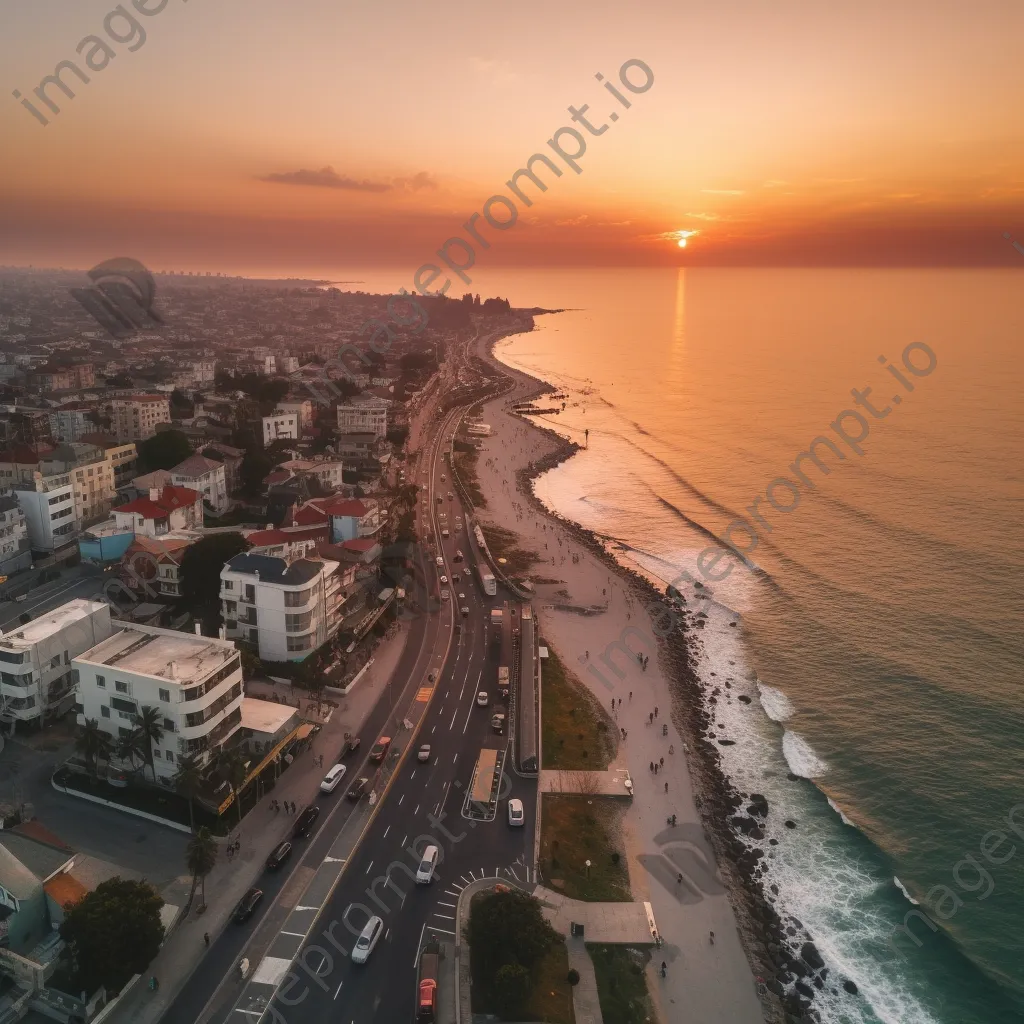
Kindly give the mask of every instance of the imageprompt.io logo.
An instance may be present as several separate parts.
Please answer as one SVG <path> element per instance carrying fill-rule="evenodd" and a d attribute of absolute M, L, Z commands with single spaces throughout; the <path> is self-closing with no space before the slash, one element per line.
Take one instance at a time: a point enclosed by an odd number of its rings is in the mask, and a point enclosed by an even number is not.
<path fill-rule="evenodd" d="M 87 272 L 96 287 L 70 288 L 70 293 L 111 336 L 118 339 L 129 337 L 142 328 L 162 325 L 164 321 L 152 308 L 155 299 L 156 287 L 152 274 L 139 261 L 125 257 L 120 257 L 104 261 Z"/>

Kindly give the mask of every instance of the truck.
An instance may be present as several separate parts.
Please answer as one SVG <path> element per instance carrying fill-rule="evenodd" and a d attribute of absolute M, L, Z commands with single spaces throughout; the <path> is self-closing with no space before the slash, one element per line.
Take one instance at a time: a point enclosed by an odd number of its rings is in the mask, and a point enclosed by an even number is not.
<path fill-rule="evenodd" d="M 434 941 L 425 945 L 420 957 L 417 982 L 417 1011 L 416 1020 L 417 1024 L 435 1024 L 437 1017 L 437 1001 L 439 972 L 440 946 Z"/>
<path fill-rule="evenodd" d="M 477 571 L 484 594 L 490 596 L 496 596 L 496 583 L 493 574 L 478 562 L 477 567 Z"/>
<path fill-rule="evenodd" d="M 502 608 L 492 608 L 490 614 L 490 620 L 492 627 L 499 628 L 502 624 Z"/>

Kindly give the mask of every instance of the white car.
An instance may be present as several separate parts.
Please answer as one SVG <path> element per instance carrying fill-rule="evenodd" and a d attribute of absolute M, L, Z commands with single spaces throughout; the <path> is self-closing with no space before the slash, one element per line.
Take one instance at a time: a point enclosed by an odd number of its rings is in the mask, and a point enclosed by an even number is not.
<path fill-rule="evenodd" d="M 436 556 L 435 561 L 437 567 L 441 569 L 444 565 L 444 559 L 440 556 Z"/>
<path fill-rule="evenodd" d="M 448 583 L 448 579 L 446 575 L 441 575 L 440 580 L 441 584 L 446 584 Z"/>
<path fill-rule="evenodd" d="M 320 791 L 327 793 L 331 793 L 336 789 L 343 779 L 347 771 L 347 766 L 339 763 L 334 765 L 327 774 L 320 785 Z"/>
<path fill-rule="evenodd" d="M 429 845 L 425 849 L 420 863 L 416 873 L 415 880 L 417 884 L 431 884 L 434 879 L 436 867 L 439 856 L 439 848 L 435 845 Z"/>
<path fill-rule="evenodd" d="M 355 943 L 351 953 L 351 962 L 361 964 L 367 961 L 383 931 L 383 920 L 377 916 L 373 916 L 367 922 Z"/>
<path fill-rule="evenodd" d="M 430 760 L 431 752 L 431 744 L 422 744 L 418 750 L 417 755 L 417 760 L 420 762 L 427 762 Z"/>
<path fill-rule="evenodd" d="M 481 691 L 477 693 L 476 701 L 477 705 L 483 707 L 488 706 L 490 702 L 489 695 L 486 691 Z"/>
<path fill-rule="evenodd" d="M 508 824 L 513 827 L 522 827 L 525 823 L 525 817 L 523 801 L 515 797 L 508 800 Z"/>
<path fill-rule="evenodd" d="M 462 591 L 458 593 L 458 598 L 461 600 L 465 600 L 465 595 Z"/>
<path fill-rule="evenodd" d="M 447 538 L 450 536 L 450 531 L 446 528 L 442 530 L 442 537 Z"/>
<path fill-rule="evenodd" d="M 448 601 L 450 598 L 450 591 L 446 589 L 442 589 L 440 595 L 442 601 Z"/>

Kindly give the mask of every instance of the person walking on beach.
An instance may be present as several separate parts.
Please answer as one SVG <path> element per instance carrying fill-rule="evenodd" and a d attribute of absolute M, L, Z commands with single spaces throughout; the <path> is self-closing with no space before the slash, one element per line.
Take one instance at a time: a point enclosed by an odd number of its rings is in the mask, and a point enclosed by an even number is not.
<path fill-rule="evenodd" d="M 650 762 L 649 763 L 649 770 L 652 774 L 654 771 L 654 762 L 652 761 Z"/>
<path fill-rule="evenodd" d="M 653 724 L 654 717 L 655 717 L 653 712 L 652 711 L 649 715 L 649 724 Z"/>
<path fill-rule="evenodd" d="M 632 691 L 629 691 L 629 701 L 633 700 L 632 699 L 633 693 Z"/>
<path fill-rule="evenodd" d="M 714 933 L 713 931 L 710 931 L 709 934 L 710 945 L 714 945 L 715 938 Z"/>
<path fill-rule="evenodd" d="M 656 706 L 654 710 L 654 717 L 657 718 L 659 714 L 659 708 Z"/>
<path fill-rule="evenodd" d="M 668 792 L 668 782 L 666 781 L 664 785 L 666 795 Z"/>

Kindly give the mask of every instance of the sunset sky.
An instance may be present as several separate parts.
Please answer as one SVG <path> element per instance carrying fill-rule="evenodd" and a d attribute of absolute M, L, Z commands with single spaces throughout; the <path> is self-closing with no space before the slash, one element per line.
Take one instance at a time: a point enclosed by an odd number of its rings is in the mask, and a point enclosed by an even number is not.
<path fill-rule="evenodd" d="M 240 273 L 422 263 L 493 195 L 534 152 L 547 152 L 564 170 L 534 202 L 507 232 L 484 226 L 491 266 L 681 264 L 831 264 L 1018 265 L 1023 261 L 1002 232 L 1024 241 L 1024 5 L 1017 0 L 871 0 L 854 4 L 751 0 L 703 4 L 664 0 L 496 5 L 457 0 L 441 5 L 386 0 L 172 0 L 149 18 L 134 11 L 148 38 L 132 53 L 132 27 L 115 18 L 111 40 L 102 27 L 113 0 L 0 0 L 4 27 L 0 50 L 7 100 L 1 107 L 0 263 L 87 266 L 113 255 L 132 255 L 155 269 L 198 269 Z M 589 144 L 577 176 L 545 144 L 583 103 L 596 126 L 622 115 Z M 625 110 L 594 77 L 617 83 L 620 64 L 633 57 L 650 65 L 656 81 Z M 49 111 L 32 91 L 65 58 L 87 70 L 89 85 L 65 72 L 76 98 L 49 89 L 61 112 Z M 90 33 L 103 37 L 116 55 L 103 70 L 89 71 L 75 47 Z M 50 119 L 45 127 L 11 95 L 17 89 Z M 684 251 L 673 232 L 694 231 Z M 162 0 L 135 0 L 154 11 Z"/>

